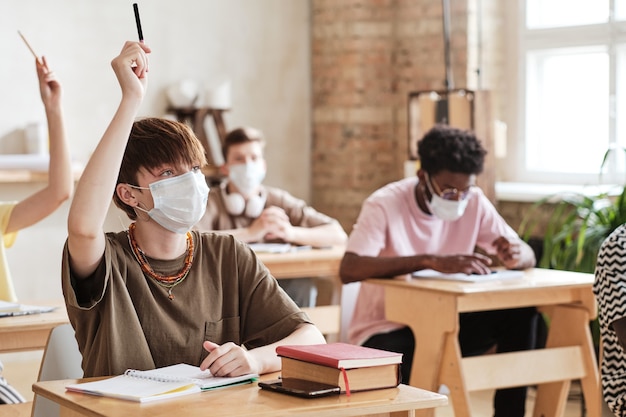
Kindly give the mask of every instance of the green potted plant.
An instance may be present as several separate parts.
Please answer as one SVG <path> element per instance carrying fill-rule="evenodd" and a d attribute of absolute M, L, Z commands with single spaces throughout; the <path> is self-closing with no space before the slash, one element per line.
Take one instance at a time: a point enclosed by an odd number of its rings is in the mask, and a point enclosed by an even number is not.
<path fill-rule="evenodd" d="M 538 267 L 593 273 L 595 269 L 596 258 L 601 244 L 617 227 L 626 222 L 626 186 L 621 186 L 621 190 L 617 188 L 617 193 L 610 194 L 606 192 L 591 197 L 582 193 L 573 193 L 549 196 L 535 203 L 520 225 L 520 235 L 524 237 L 526 241 L 532 236 L 537 224 L 537 210 L 550 204 L 552 208 L 552 212 L 548 219 L 543 236 L 543 247 L 542 256 L 538 263 Z M 617 163 L 620 155 L 626 159 L 626 148 L 612 144 L 606 151 L 600 166 L 600 183 L 605 168 L 608 163 Z"/>
<path fill-rule="evenodd" d="M 626 187 L 622 187 L 621 193 L 613 198 L 607 192 L 591 197 L 581 193 L 567 194 L 547 197 L 535 203 L 524 218 L 520 226 L 520 233 L 527 241 L 535 231 L 538 221 L 537 210 L 549 204 L 552 208 L 552 212 L 548 219 L 543 236 L 543 247 L 541 259 L 537 261 L 539 267 L 593 273 L 598 251 L 603 241 L 620 225 L 626 222 Z"/>
<path fill-rule="evenodd" d="M 572 193 L 549 196 L 535 203 L 524 217 L 520 226 L 520 235 L 527 241 L 532 237 L 541 218 L 541 211 L 549 207 L 550 214 L 546 218 L 542 241 L 542 255 L 538 262 L 538 267 L 589 273 L 594 272 L 599 249 L 605 239 L 618 227 L 626 222 L 626 185 L 612 193 L 605 192 L 591 197 L 582 193 Z M 599 326 L 597 318 L 590 324 L 595 347 L 599 348 Z M 611 154 L 616 149 L 612 148 L 605 153 L 601 166 L 601 173 Z M 626 149 L 622 150 L 626 156 Z"/>

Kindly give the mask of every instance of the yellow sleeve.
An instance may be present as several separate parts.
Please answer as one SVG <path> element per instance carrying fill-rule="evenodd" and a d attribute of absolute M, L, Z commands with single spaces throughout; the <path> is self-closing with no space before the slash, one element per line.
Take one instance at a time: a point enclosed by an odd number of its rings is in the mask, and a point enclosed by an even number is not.
<path fill-rule="evenodd" d="M 4 203 L 0 203 L 0 231 L 2 238 L 2 246 L 0 246 L 0 299 L 15 302 L 17 299 L 13 286 L 12 280 L 7 261 L 5 252 L 5 248 L 12 246 L 15 241 L 18 232 L 7 234 L 4 233 L 8 224 L 12 211 L 16 204 L 17 203 Z"/>

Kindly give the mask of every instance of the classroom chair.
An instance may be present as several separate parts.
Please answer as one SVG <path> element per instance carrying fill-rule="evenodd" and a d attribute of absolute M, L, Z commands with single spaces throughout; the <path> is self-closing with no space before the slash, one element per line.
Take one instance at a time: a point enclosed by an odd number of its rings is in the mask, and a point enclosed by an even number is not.
<path fill-rule="evenodd" d="M 341 320 L 340 318 L 341 328 L 339 340 L 341 342 L 349 343 L 348 336 L 348 330 L 353 314 L 360 287 L 360 281 L 347 284 L 343 284 L 341 296 Z"/>
<path fill-rule="evenodd" d="M 74 331 L 71 325 L 67 323 L 58 326 L 52 329 L 47 342 L 42 361 L 38 378 L 38 381 L 43 381 L 76 378 L 82 378 L 83 374 L 81 366 L 82 357 L 78 348 Z M 59 405 L 45 398 L 35 395 L 33 403 L 31 417 L 57 417 L 61 414 Z"/>

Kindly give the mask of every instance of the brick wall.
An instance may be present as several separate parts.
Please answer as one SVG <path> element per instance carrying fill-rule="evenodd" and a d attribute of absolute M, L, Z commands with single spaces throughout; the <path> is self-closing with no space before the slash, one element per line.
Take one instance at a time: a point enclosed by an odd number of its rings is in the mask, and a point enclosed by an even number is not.
<path fill-rule="evenodd" d="M 442 9 L 441 0 L 311 0 L 312 26 L 312 95 L 313 99 L 312 202 L 315 207 L 339 220 L 347 232 L 351 231 L 364 199 L 376 189 L 403 176 L 403 164 L 407 157 L 407 100 L 409 91 L 440 90 L 445 88 L 445 75 Z M 467 88 L 468 58 L 468 0 L 451 0 L 451 48 L 454 85 L 459 88 Z"/>

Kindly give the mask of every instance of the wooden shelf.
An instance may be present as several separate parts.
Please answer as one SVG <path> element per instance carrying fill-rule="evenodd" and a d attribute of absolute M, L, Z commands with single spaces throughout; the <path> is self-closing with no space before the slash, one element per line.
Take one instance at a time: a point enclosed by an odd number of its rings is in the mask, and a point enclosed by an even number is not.
<path fill-rule="evenodd" d="M 167 112 L 174 114 L 178 121 L 189 124 L 205 149 L 208 165 L 204 170 L 206 176 L 212 184 L 219 183 L 223 178 L 219 171 L 219 162 L 217 164 L 213 155 L 217 154 L 221 155 L 222 151 L 221 146 L 223 145 L 227 132 L 223 117 L 223 113 L 228 110 L 208 107 L 168 107 Z M 204 125 L 206 117 L 210 117 L 214 122 L 219 141 L 220 143 L 210 142 Z M 219 146 L 219 150 L 214 148 Z"/>
<path fill-rule="evenodd" d="M 0 183 L 8 184 L 13 183 L 31 183 L 48 182 L 48 171 L 39 171 L 24 169 L 6 169 L 4 170 L 0 170 Z M 76 167 L 73 170 L 74 181 L 78 181 L 83 171 L 83 167 Z"/>

